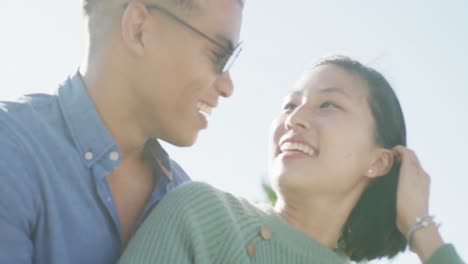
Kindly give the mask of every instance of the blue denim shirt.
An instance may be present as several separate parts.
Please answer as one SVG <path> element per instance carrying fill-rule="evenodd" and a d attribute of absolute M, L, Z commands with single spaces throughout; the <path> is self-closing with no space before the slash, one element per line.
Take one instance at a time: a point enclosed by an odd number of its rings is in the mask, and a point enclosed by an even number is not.
<path fill-rule="evenodd" d="M 120 163 L 120 152 L 116 143 L 100 118 L 86 90 L 78 72 L 62 84 L 55 93 L 50 95 L 40 94 L 30 95 L 17 102 L 0 102 L 0 263 L 10 264 L 23 263 L 59 264 L 72 263 L 115 263 L 122 252 L 122 246 L 119 220 L 106 177 Z M 155 160 L 155 175 L 157 183 L 140 219 L 140 223 L 156 203 L 169 191 L 178 185 L 190 179 L 178 164 L 171 160 L 156 140 L 148 140 L 147 147 Z"/>

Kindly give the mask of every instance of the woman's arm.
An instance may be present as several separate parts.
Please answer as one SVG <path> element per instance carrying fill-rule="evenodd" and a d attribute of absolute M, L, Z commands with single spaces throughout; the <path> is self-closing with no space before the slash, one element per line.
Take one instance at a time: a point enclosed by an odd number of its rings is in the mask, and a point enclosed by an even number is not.
<path fill-rule="evenodd" d="M 163 263 L 186 264 L 196 263 L 192 261 L 193 256 L 192 247 L 194 240 L 191 223 L 190 224 L 187 208 L 187 203 L 184 193 L 179 190 L 182 186 L 177 188 L 166 196 L 153 210 L 131 239 L 128 245 L 118 263 L 123 264 Z"/>
<path fill-rule="evenodd" d="M 402 146 L 394 147 L 395 155 L 401 159 L 401 164 L 400 173 L 397 191 L 397 225 L 399 229 L 403 234 L 407 235 L 411 228 L 417 222 L 419 217 L 426 215 L 429 211 L 429 201 L 430 179 L 429 175 L 423 169 L 415 153 L 411 150 Z M 445 245 L 436 225 L 432 223 L 424 227 L 421 227 L 410 233 L 408 242 L 410 247 L 419 257 L 423 263 L 442 263 L 453 264 L 464 263 L 451 245 Z"/>

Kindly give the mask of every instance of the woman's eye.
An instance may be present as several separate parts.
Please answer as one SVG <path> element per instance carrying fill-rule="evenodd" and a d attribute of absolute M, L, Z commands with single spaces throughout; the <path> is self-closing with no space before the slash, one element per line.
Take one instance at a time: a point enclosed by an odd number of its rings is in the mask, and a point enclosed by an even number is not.
<path fill-rule="evenodd" d="M 326 108 L 340 108 L 337 105 L 332 102 L 328 101 L 325 102 L 320 105 L 320 107 L 321 109 Z"/>
<path fill-rule="evenodd" d="M 294 110 L 297 106 L 296 104 L 292 103 L 288 103 L 283 106 L 283 110 Z"/>

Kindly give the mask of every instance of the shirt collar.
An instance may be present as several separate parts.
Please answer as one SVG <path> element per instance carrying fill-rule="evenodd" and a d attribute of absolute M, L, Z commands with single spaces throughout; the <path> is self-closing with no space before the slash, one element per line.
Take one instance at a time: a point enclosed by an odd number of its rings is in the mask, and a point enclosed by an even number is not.
<path fill-rule="evenodd" d="M 154 138 L 150 138 L 145 144 L 144 148 L 143 153 L 145 159 L 149 159 L 153 162 L 153 166 L 157 169 L 159 169 L 161 173 L 171 181 L 173 177 L 171 169 L 170 159 L 166 151 L 162 147 L 158 141 L 158 140 Z"/>
<path fill-rule="evenodd" d="M 96 162 L 114 146 L 116 145 L 115 141 L 101 119 L 86 89 L 78 71 L 66 80 L 64 84 L 59 87 L 58 92 L 59 103 L 63 113 L 65 121 L 67 125 L 72 138 L 79 152 L 81 158 L 88 168 L 92 167 Z"/>
<path fill-rule="evenodd" d="M 59 103 L 63 113 L 65 121 L 70 132 L 72 138 L 79 152 L 81 158 L 88 168 L 92 167 L 99 160 L 111 149 L 116 146 L 116 143 L 97 112 L 95 107 L 87 91 L 78 71 L 66 80 L 64 84 L 59 87 L 58 92 Z M 172 178 L 170 160 L 168 155 L 156 139 L 150 139 L 146 142 L 144 153 L 145 157 L 151 159 L 155 168 L 158 168 L 171 182 Z"/>

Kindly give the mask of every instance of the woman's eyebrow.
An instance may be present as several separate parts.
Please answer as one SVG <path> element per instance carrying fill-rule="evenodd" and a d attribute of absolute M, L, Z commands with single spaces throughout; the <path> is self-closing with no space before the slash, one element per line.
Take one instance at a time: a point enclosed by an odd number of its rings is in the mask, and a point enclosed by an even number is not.
<path fill-rule="evenodd" d="M 351 96 L 344 90 L 340 88 L 336 87 L 329 87 L 320 90 L 320 93 L 330 94 L 331 93 L 335 93 L 340 94 L 348 98 L 351 98 Z"/>
<path fill-rule="evenodd" d="M 290 97 L 299 97 L 303 96 L 303 92 L 299 90 L 292 90 L 292 92 L 291 90 L 287 96 Z"/>

